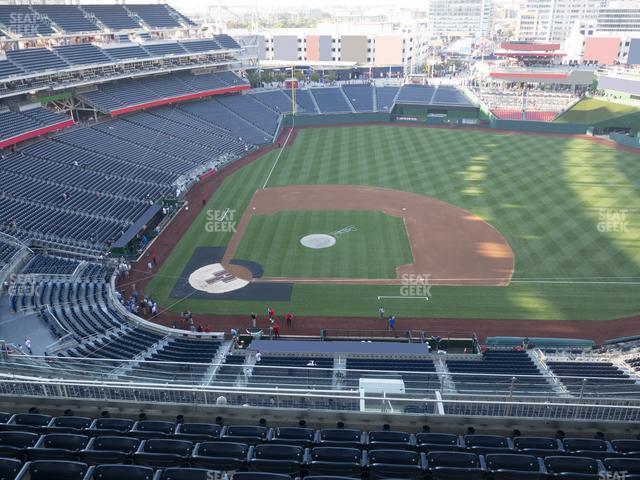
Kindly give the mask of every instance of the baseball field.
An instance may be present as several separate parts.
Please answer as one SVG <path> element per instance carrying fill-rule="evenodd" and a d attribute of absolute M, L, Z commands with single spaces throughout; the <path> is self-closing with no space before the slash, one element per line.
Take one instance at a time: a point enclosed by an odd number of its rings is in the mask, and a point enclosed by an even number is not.
<path fill-rule="evenodd" d="M 583 138 L 503 133 L 489 131 L 372 125 L 300 129 L 290 146 L 267 153 L 226 178 L 145 288 L 163 308 L 178 312 L 188 309 L 195 313 L 238 314 L 264 310 L 267 305 L 301 315 L 373 316 L 380 304 L 398 316 L 562 320 L 603 320 L 639 314 L 640 306 L 640 156 Z M 257 285 L 290 284 L 290 296 L 285 300 L 176 294 L 176 285 L 185 282 L 193 257 L 205 247 L 220 247 L 230 259 L 253 268 Z M 309 249 L 299 242 L 308 234 L 328 234 L 337 240 L 331 248 Z M 405 288 L 419 277 L 420 289 Z"/>

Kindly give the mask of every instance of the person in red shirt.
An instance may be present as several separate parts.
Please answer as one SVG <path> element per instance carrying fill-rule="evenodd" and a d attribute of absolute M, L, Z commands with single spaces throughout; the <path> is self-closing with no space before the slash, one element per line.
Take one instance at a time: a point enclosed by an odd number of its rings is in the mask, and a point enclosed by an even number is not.
<path fill-rule="evenodd" d="M 270 319 L 274 318 L 275 316 L 275 312 L 273 308 L 269 307 L 268 310 L 268 315 Z"/>
<path fill-rule="evenodd" d="M 292 325 L 292 321 L 293 317 L 291 313 L 287 312 L 285 316 L 286 321 L 286 325 L 287 327 L 291 327 Z"/>
<path fill-rule="evenodd" d="M 278 323 L 275 323 L 273 326 L 273 328 L 274 338 L 277 339 L 279 338 L 279 327 Z"/>

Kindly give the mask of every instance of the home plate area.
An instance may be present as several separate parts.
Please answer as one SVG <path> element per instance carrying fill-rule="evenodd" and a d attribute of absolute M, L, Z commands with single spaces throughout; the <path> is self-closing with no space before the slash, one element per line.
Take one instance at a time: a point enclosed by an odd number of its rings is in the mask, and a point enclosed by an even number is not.
<path fill-rule="evenodd" d="M 240 289 L 246 286 L 250 282 L 236 277 L 225 269 L 220 263 L 216 263 L 199 268 L 189 276 L 189 283 L 194 289 L 210 293 L 224 293 Z"/>

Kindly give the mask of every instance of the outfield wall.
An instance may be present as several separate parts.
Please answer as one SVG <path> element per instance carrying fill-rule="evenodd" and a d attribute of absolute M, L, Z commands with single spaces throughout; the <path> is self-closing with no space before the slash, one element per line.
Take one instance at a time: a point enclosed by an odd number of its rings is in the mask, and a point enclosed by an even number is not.
<path fill-rule="evenodd" d="M 369 123 L 387 123 L 391 121 L 391 117 L 389 113 L 381 112 L 372 112 L 368 113 L 356 113 L 334 114 L 310 115 L 299 115 L 294 117 L 289 115 L 283 118 L 282 127 L 290 127 L 294 125 L 299 127 L 327 125 L 352 124 Z"/>
<path fill-rule="evenodd" d="M 611 140 L 619 144 L 629 147 L 640 149 L 640 137 L 631 137 L 627 135 L 615 132 L 613 132 L 608 136 Z"/>
<path fill-rule="evenodd" d="M 501 130 L 507 130 L 539 133 L 574 134 L 586 134 L 588 126 L 584 124 L 545 122 L 529 121 L 507 120 L 491 118 L 490 125 L 492 129 Z"/>

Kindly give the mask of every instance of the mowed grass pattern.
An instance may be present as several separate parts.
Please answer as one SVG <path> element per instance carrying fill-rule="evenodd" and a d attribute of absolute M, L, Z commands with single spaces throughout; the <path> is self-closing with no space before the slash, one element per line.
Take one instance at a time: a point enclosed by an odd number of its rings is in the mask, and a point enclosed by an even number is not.
<path fill-rule="evenodd" d="M 381 212 L 357 211 L 283 211 L 270 215 L 256 215 L 252 217 L 234 258 L 253 260 L 264 267 L 264 277 L 361 278 L 396 279 L 396 267 L 413 261 L 404 223 L 401 218 L 386 215 Z M 335 246 L 324 249 L 312 249 L 304 246 L 299 242 L 303 236 L 315 233 L 328 234 L 352 225 L 357 229 L 338 236 Z"/>
<path fill-rule="evenodd" d="M 431 196 L 476 213 L 500 231 L 511 244 L 516 256 L 514 282 L 510 287 L 433 287 L 431 302 L 394 301 L 390 307 L 399 315 L 423 316 L 564 319 L 605 319 L 640 313 L 640 156 L 577 138 L 514 134 L 456 129 L 432 129 L 374 125 L 368 126 L 310 129 L 302 129 L 294 145 L 285 149 L 269 180 L 268 187 L 296 184 L 357 184 L 393 188 Z M 398 295 L 397 287 L 296 285 L 292 301 L 279 306 L 303 314 L 375 315 L 376 295 Z M 175 311 L 188 305 L 193 311 L 243 313 L 264 306 L 246 302 L 176 300 L 167 298 L 173 279 L 180 274 L 195 245 L 225 245 L 229 236 L 206 234 L 199 218 L 175 250 L 150 287 L 162 306 L 176 303 Z M 254 191 L 262 186 L 277 155 L 274 151 L 228 178 L 209 203 L 209 208 L 237 208 L 240 215 Z M 609 212 L 625 214 L 625 224 L 603 228 Z"/>

